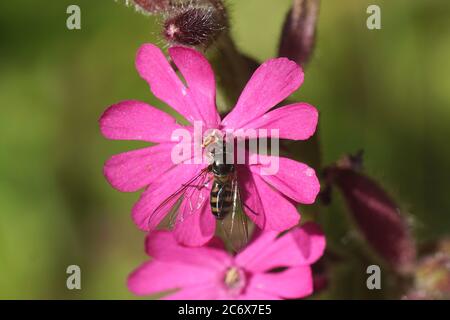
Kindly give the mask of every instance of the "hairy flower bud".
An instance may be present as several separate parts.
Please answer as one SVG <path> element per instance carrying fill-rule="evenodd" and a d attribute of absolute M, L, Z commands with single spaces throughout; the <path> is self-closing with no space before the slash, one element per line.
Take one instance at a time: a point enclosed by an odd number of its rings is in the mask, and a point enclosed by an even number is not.
<path fill-rule="evenodd" d="M 443 239 L 433 251 L 432 253 L 426 256 L 418 262 L 414 275 L 414 288 L 403 298 L 412 300 L 419 299 L 450 299 L 450 239 Z"/>
<path fill-rule="evenodd" d="M 209 46 L 228 26 L 226 11 L 221 1 L 217 0 L 200 0 L 196 1 L 190 1 L 186 4 L 182 4 L 175 6 L 169 11 L 164 23 L 164 29 L 163 34 L 168 41 L 174 44 L 178 44 L 190 46 L 200 46 L 205 48 Z"/>
<path fill-rule="evenodd" d="M 279 56 L 287 57 L 295 61 L 302 66 L 308 62 L 312 54 L 315 45 L 316 27 L 319 11 L 320 0 L 294 0 L 292 8 L 289 12 L 284 23 L 279 52 Z"/>
<path fill-rule="evenodd" d="M 408 224 L 394 201 L 382 187 L 369 177 L 355 170 L 360 164 L 360 157 L 345 157 L 345 158 L 326 170 L 326 179 L 340 189 L 355 221 L 367 241 L 376 252 L 395 270 L 400 273 L 409 272 L 415 263 L 416 253 L 415 245 Z"/>

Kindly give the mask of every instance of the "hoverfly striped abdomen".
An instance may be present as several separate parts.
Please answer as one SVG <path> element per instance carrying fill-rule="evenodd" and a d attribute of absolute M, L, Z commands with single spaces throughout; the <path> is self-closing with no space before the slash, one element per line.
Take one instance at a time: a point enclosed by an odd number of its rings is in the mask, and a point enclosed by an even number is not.
<path fill-rule="evenodd" d="M 212 168 L 212 172 L 214 175 L 214 179 L 211 191 L 210 197 L 210 201 L 212 213 L 218 220 L 222 220 L 232 211 L 234 203 L 233 187 L 234 165 L 230 164 L 221 164 L 213 163 Z"/>

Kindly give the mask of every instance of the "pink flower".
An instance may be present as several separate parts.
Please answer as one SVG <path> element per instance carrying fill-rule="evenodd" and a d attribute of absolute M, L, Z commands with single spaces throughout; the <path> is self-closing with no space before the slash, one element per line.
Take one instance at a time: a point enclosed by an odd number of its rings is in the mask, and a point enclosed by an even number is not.
<path fill-rule="evenodd" d="M 303 80 L 303 72 L 297 64 L 285 58 L 272 59 L 261 65 L 250 79 L 234 109 L 221 121 L 216 109 L 216 92 L 214 74 L 207 60 L 198 52 L 190 48 L 174 47 L 169 49 L 170 56 L 180 71 L 186 84 L 179 78 L 160 49 L 151 44 L 145 44 L 137 52 L 136 67 L 141 77 L 147 81 L 154 95 L 169 105 L 190 122 L 201 121 L 205 129 L 279 129 L 279 137 L 283 139 L 304 140 L 314 134 L 318 119 L 318 111 L 306 103 L 297 103 L 270 111 L 270 109 L 285 99 L 299 87 Z M 173 117 L 143 102 L 130 100 L 113 105 L 105 111 L 100 120 L 101 131 L 106 138 L 120 140 L 139 140 L 156 143 L 157 145 L 116 155 L 107 161 L 104 168 L 104 174 L 112 186 L 123 192 L 132 192 L 146 188 L 131 212 L 133 219 L 141 230 L 153 231 L 168 212 L 156 210 L 167 198 L 205 168 L 206 164 L 172 163 L 171 152 L 176 144 L 171 138 L 173 131 L 182 128 L 193 131 L 192 127 L 185 127 L 177 123 Z M 307 204 L 313 203 L 319 191 L 320 186 L 314 170 L 305 164 L 281 157 L 279 161 L 279 171 L 274 175 L 262 175 L 261 170 L 264 166 L 260 163 L 253 165 L 242 165 L 237 168 L 242 198 L 247 208 L 251 208 L 254 214 L 247 213 L 258 227 L 265 230 L 283 231 L 298 224 L 300 217 L 292 202 Z M 174 229 L 176 240 L 186 245 L 199 246 L 209 241 L 215 232 L 216 221 L 211 212 L 209 201 L 204 201 L 195 210 L 195 214 L 190 214 L 176 222 Z M 194 199 L 209 199 L 208 188 L 192 191 Z M 180 211 L 192 206 L 183 200 Z"/>
<path fill-rule="evenodd" d="M 170 290 L 178 289 L 178 291 L 170 293 L 165 299 L 183 300 L 240 299 L 248 300 L 301 298 L 313 293 L 313 280 L 310 266 L 322 256 L 325 246 L 325 238 L 318 226 L 312 223 L 307 223 L 301 228 L 296 228 L 278 238 L 276 232 L 264 232 L 241 252 L 235 256 L 231 256 L 225 251 L 219 248 L 215 238 L 206 247 L 185 247 L 177 243 L 172 233 L 165 231 L 156 232 L 146 239 L 146 251 L 153 259 L 143 264 L 129 276 L 128 285 L 130 291 L 138 295 L 148 295 Z M 274 268 L 282 268 L 275 272 Z"/>

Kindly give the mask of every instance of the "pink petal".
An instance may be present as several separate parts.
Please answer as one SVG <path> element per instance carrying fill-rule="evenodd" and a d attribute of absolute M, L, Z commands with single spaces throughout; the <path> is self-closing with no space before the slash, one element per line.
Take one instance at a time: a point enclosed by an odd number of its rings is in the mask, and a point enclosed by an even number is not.
<path fill-rule="evenodd" d="M 299 228 L 292 230 L 291 235 L 302 254 L 303 264 L 312 264 L 316 262 L 323 255 L 326 245 L 326 239 L 324 234 L 322 230 L 318 224 L 311 222 L 309 222 L 304 224 L 301 228 Z"/>
<path fill-rule="evenodd" d="M 203 165 L 198 165 L 178 164 L 159 178 L 149 185 L 133 208 L 132 213 L 132 217 L 134 221 L 141 230 L 148 231 L 154 230 L 162 220 L 169 212 L 178 199 L 180 194 L 174 197 L 171 197 L 172 195 L 197 174 L 201 171 Z M 170 201 L 165 201 L 170 197 L 171 196 Z M 164 203 L 163 207 L 160 206 Z"/>
<path fill-rule="evenodd" d="M 272 188 L 258 175 L 249 173 L 248 169 L 240 168 L 239 173 L 241 188 L 241 196 L 245 205 L 244 209 L 252 221 L 261 229 L 266 230 L 284 231 L 298 224 L 300 216 L 296 208 L 291 202 L 278 192 Z"/>
<path fill-rule="evenodd" d="M 320 228 L 315 223 L 307 223 L 301 228 L 295 228 L 279 238 L 276 238 L 276 233 L 272 232 L 264 232 L 243 251 L 236 256 L 236 263 L 248 270 L 254 272 L 261 272 L 273 269 L 279 267 L 294 267 L 314 264 L 322 255 L 325 248 L 325 238 Z"/>
<path fill-rule="evenodd" d="M 107 138 L 118 140 L 140 140 L 157 143 L 162 142 L 171 142 L 171 136 L 173 131 L 183 127 L 176 123 L 175 119 L 169 115 L 143 102 L 130 100 L 121 102 L 110 107 L 104 112 L 99 121 L 102 134 Z"/>
<path fill-rule="evenodd" d="M 158 98 L 166 103 L 187 119 L 191 124 L 195 121 L 205 121 L 203 114 L 204 108 L 210 110 L 210 106 L 197 105 L 205 101 L 195 101 L 200 97 L 200 92 L 204 94 L 206 90 L 212 90 L 212 87 L 206 88 L 209 83 L 206 79 L 210 78 L 209 74 L 200 75 L 199 72 L 209 72 L 205 68 L 195 66 L 191 67 L 183 67 L 186 73 L 185 76 L 191 79 L 203 79 L 203 82 L 192 84 L 196 85 L 198 84 L 206 86 L 201 89 L 195 89 L 196 94 L 192 94 L 191 90 L 186 87 L 172 68 L 165 56 L 159 48 L 152 44 L 143 44 L 138 51 L 136 61 L 136 67 L 141 77 L 147 81 L 153 94 Z M 186 63 L 182 58 L 182 52 L 175 54 L 180 64 Z M 197 64 L 203 63 L 197 59 L 191 62 Z M 198 73 L 194 75 L 187 74 L 192 70 Z M 215 95 L 215 93 L 209 93 L 209 95 Z"/>
<path fill-rule="evenodd" d="M 171 152 L 175 144 L 169 143 L 163 143 L 158 145 L 128 152 L 119 154 L 111 157 L 105 164 L 104 169 L 104 174 L 109 183 L 115 188 L 123 192 L 134 192 L 146 186 L 159 177 L 174 166 L 171 157 Z"/>
<path fill-rule="evenodd" d="M 282 272 L 272 273 L 264 273 L 256 274 L 252 277 L 251 277 L 248 290 L 251 292 L 259 291 L 277 296 L 281 298 L 291 299 L 296 298 L 301 298 L 309 295 L 313 293 L 313 281 L 311 269 L 309 266 L 302 266 L 300 267 L 290 268 Z"/>
<path fill-rule="evenodd" d="M 320 190 L 320 184 L 314 170 L 305 164 L 283 157 L 276 158 L 271 156 L 259 155 L 254 154 L 251 161 L 255 161 L 256 156 L 258 163 L 276 163 L 273 161 L 279 161 L 278 173 L 270 175 L 264 172 L 266 167 L 263 164 L 251 165 L 250 170 L 254 173 L 261 176 L 260 177 L 274 188 L 297 202 L 305 204 L 313 204 Z"/>
<path fill-rule="evenodd" d="M 234 129 L 238 129 L 243 127 L 248 123 L 260 117 L 270 109 L 278 104 L 298 89 L 303 81 L 303 71 L 296 63 L 285 58 L 270 59 L 260 66 L 255 72 L 242 93 L 234 109 L 225 118 L 222 122 L 223 127 Z"/>
<path fill-rule="evenodd" d="M 178 289 L 186 287 L 209 283 L 215 281 L 216 277 L 216 271 L 207 267 L 199 265 L 195 266 L 191 265 L 174 263 L 169 263 L 157 261 L 151 261 L 143 264 L 128 277 L 128 286 L 129 290 L 138 295 L 147 295 L 169 290 Z"/>
<path fill-rule="evenodd" d="M 265 229 L 266 224 L 266 220 L 264 207 L 255 182 L 254 177 L 248 168 L 243 166 L 237 166 L 237 170 L 239 179 L 239 184 L 241 200 L 244 205 L 244 210 L 248 217 L 261 229 Z"/>
<path fill-rule="evenodd" d="M 202 54 L 192 49 L 184 47 L 173 47 L 169 49 L 169 53 L 174 62 L 177 66 L 182 74 L 188 86 L 187 95 L 195 101 L 199 114 L 208 128 L 212 128 L 217 126 L 220 120 L 216 107 L 216 91 L 214 73 L 209 63 Z"/>
<path fill-rule="evenodd" d="M 264 132 L 258 131 L 258 136 L 261 137 L 271 136 L 271 130 L 279 130 L 278 137 L 282 139 L 305 140 L 311 137 L 314 133 L 316 129 L 318 121 L 318 111 L 314 107 L 304 103 L 298 103 L 275 109 L 246 124 L 242 129 L 268 129 Z"/>
<path fill-rule="evenodd" d="M 262 231 L 259 236 L 249 243 L 245 249 L 238 253 L 235 258 L 236 264 L 245 268 L 251 271 L 251 266 L 252 268 L 251 262 L 261 254 L 264 254 L 265 249 L 273 245 L 277 238 L 280 232 L 272 231 Z M 246 267 L 250 265 L 250 268 Z"/>
<path fill-rule="evenodd" d="M 184 199 L 179 209 L 178 220 L 176 223 L 174 230 L 174 234 L 177 241 L 187 246 L 201 246 L 211 240 L 214 234 L 216 225 L 216 221 L 212 213 L 209 200 L 210 189 L 205 187 L 199 190 L 194 187 L 192 193 Z"/>
<path fill-rule="evenodd" d="M 225 251 L 226 249 L 224 242 L 220 238 L 216 237 L 214 237 L 208 242 L 206 246 L 210 248 L 216 249 L 221 251 Z"/>
<path fill-rule="evenodd" d="M 146 251 L 148 255 L 159 261 L 163 262 L 180 263 L 192 265 L 199 265 L 219 270 L 224 269 L 231 264 L 232 260 L 230 256 L 223 250 L 212 248 L 208 246 L 192 248 L 183 246 L 176 241 L 173 232 L 163 231 L 155 231 L 147 236 L 146 241 Z"/>

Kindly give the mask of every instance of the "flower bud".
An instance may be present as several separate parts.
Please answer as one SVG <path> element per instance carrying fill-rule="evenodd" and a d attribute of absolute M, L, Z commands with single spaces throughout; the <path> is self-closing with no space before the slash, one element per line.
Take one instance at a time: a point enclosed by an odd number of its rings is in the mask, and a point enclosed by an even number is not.
<path fill-rule="evenodd" d="M 421 259 L 417 265 L 414 275 L 414 288 L 403 298 L 412 300 L 421 299 L 450 299 L 450 239 L 444 239 L 439 245 L 435 250 L 435 251 Z"/>
<path fill-rule="evenodd" d="M 415 244 L 408 224 L 394 201 L 382 187 L 371 178 L 359 172 L 354 168 L 361 164 L 359 157 L 345 157 L 345 158 L 326 170 L 326 179 L 333 184 L 337 186 L 342 193 L 346 202 L 355 221 L 367 241 L 376 252 L 381 257 L 396 271 L 400 273 L 405 273 L 411 271 L 414 265 L 416 256 Z"/>
<path fill-rule="evenodd" d="M 330 280 L 329 277 L 329 271 L 327 267 L 328 263 L 327 259 L 324 257 L 321 259 L 316 263 L 312 266 L 313 274 L 313 281 L 314 293 L 316 294 L 327 289 L 329 285 Z"/>
<path fill-rule="evenodd" d="M 206 48 L 227 28 L 228 24 L 226 11 L 221 1 L 216 0 L 202 1 L 190 1 L 186 4 L 179 5 L 170 10 L 164 24 L 164 29 L 163 33 L 165 37 L 170 43 L 191 46 L 200 46 Z"/>
<path fill-rule="evenodd" d="M 327 275 L 323 274 L 318 274 L 313 276 L 313 281 L 314 293 L 316 294 L 321 292 L 322 291 L 327 289 L 329 284 L 329 279 Z"/>
<path fill-rule="evenodd" d="M 287 16 L 283 28 L 278 56 L 287 57 L 303 66 L 308 62 L 312 54 L 315 45 L 316 27 L 319 12 L 320 0 L 294 0 L 292 7 Z"/>

